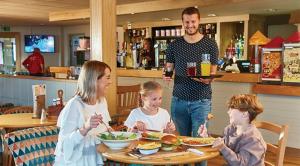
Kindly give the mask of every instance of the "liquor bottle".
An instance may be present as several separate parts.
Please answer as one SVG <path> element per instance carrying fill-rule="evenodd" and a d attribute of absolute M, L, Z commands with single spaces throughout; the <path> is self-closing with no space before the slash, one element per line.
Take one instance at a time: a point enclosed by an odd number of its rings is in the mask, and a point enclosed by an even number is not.
<path fill-rule="evenodd" d="M 207 35 L 211 33 L 211 24 L 206 24 L 206 32 L 205 32 Z"/>

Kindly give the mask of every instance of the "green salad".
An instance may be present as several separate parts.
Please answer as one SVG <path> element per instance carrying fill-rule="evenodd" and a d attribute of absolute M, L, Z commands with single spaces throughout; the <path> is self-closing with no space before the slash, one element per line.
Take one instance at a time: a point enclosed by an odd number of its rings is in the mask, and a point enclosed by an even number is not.
<path fill-rule="evenodd" d="M 100 134 L 100 135 L 99 137 L 104 140 L 126 140 L 133 139 L 137 138 L 137 134 L 134 133 L 129 135 L 129 136 L 124 135 L 124 133 L 123 133 L 119 135 L 108 133 L 106 134 Z"/>

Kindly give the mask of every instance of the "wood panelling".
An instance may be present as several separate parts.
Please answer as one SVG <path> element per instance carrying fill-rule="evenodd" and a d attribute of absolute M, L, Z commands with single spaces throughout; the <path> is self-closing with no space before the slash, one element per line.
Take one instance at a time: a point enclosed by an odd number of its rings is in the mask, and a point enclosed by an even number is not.
<path fill-rule="evenodd" d="M 110 113 L 111 116 L 116 114 L 116 101 L 117 97 L 116 92 L 116 87 L 117 83 L 116 76 L 116 58 L 115 58 L 116 48 L 116 0 L 90 0 L 91 6 L 91 34 L 90 32 L 91 40 L 91 59 L 96 60 L 102 61 L 109 65 L 111 69 L 111 73 L 110 77 L 112 81 L 112 83 L 109 88 L 108 92 L 106 96 Z"/>
<path fill-rule="evenodd" d="M 282 95 L 293 96 L 300 96 L 300 88 L 299 86 L 295 86 L 277 85 L 271 85 L 259 84 L 255 84 L 252 89 L 253 93 L 262 94 Z"/>

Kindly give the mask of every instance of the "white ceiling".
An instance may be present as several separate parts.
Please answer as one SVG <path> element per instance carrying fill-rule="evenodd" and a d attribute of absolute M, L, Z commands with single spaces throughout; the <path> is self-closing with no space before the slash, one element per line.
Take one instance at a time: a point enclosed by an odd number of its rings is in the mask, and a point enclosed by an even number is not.
<path fill-rule="evenodd" d="M 80 20 L 50 23 L 48 22 L 49 12 L 89 8 L 89 0 L 0 0 L 0 25 L 4 24 L 11 25 L 33 25 L 48 24 L 55 25 L 60 24 L 64 25 L 69 24 L 77 24 L 88 23 L 90 20 Z M 207 14 L 214 13 L 218 16 L 224 16 L 242 14 L 261 14 L 266 15 L 283 14 L 287 14 L 292 11 L 300 9 L 300 0 L 217 0 L 219 1 L 211 0 L 195 0 L 195 3 L 199 3 L 199 9 L 201 13 L 201 17 L 207 17 Z M 166 17 L 175 20 L 181 19 L 182 8 L 178 9 L 159 11 L 145 13 L 141 13 L 122 15 L 117 16 L 117 22 L 119 25 L 129 22 L 152 21 L 160 21 L 161 19 Z M 121 5 L 144 2 L 154 0 L 117 0 L 117 5 Z M 200 4 L 212 2 L 210 1 L 218 2 L 210 5 L 201 6 Z M 275 9 L 278 11 L 272 12 L 266 11 L 269 9 Z M 228 3 L 233 2 L 235 3 Z"/>

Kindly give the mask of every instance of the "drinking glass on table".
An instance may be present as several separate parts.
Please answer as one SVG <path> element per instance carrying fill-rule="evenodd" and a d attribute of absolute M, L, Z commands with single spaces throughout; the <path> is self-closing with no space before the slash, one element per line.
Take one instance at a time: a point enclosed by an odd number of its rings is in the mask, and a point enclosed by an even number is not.
<path fill-rule="evenodd" d="M 187 62 L 187 76 L 196 76 L 196 62 Z"/>

